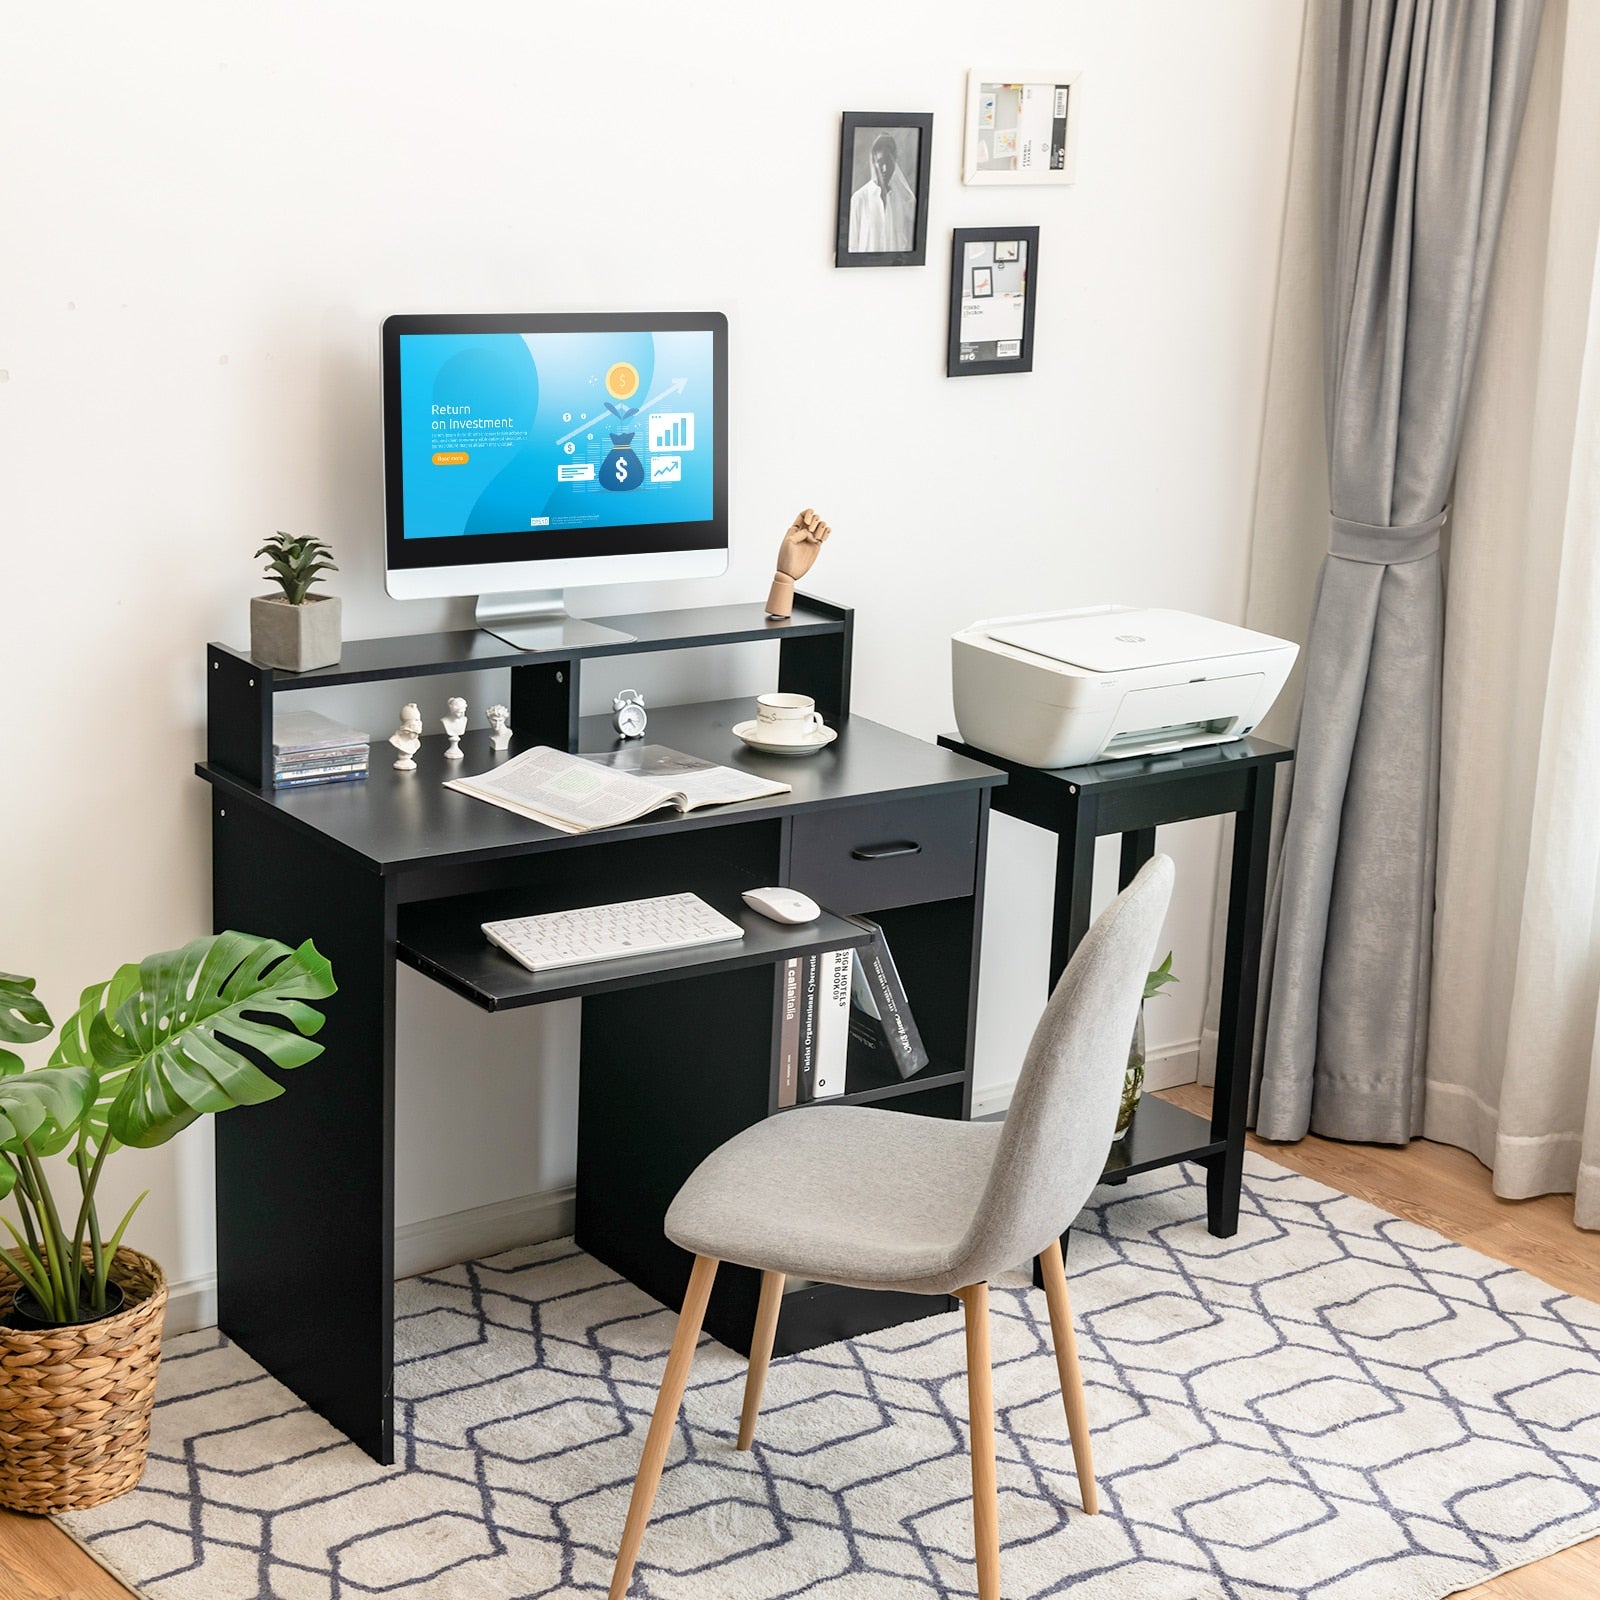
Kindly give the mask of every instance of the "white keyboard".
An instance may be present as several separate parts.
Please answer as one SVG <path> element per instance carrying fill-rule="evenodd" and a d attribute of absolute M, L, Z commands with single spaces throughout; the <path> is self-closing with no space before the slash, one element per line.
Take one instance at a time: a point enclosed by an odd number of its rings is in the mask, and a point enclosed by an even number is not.
<path fill-rule="evenodd" d="M 745 930 L 693 894 L 684 893 L 483 923 L 482 930 L 490 941 L 532 971 L 539 972 L 572 965 L 647 954 L 742 938 Z"/>

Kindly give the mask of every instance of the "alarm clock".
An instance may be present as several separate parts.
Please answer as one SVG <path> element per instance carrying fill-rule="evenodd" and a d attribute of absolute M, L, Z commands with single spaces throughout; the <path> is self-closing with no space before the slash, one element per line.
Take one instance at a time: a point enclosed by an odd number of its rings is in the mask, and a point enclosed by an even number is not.
<path fill-rule="evenodd" d="M 623 738 L 637 738 L 643 735 L 647 724 L 647 715 L 641 694 L 634 690 L 622 690 L 613 701 L 613 723 L 617 733 Z"/>

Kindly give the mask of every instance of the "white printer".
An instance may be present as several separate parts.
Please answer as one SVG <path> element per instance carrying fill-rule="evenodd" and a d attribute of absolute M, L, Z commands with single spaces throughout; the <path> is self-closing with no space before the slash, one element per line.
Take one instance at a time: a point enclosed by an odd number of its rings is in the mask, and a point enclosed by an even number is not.
<path fill-rule="evenodd" d="M 1299 649 L 1291 642 L 1181 611 L 1106 606 L 981 621 L 952 636 L 954 710 L 963 741 L 1032 767 L 1055 768 L 1231 741 L 1252 731 L 1279 695 Z"/>

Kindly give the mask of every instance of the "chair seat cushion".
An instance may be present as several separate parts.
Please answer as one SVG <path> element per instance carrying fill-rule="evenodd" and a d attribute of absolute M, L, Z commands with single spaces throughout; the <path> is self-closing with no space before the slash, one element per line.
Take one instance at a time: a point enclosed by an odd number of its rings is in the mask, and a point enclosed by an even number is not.
<path fill-rule="evenodd" d="M 856 1106 L 818 1106 L 781 1113 L 740 1133 L 707 1157 L 680 1189 L 664 1220 L 667 1237 L 687 1251 L 766 1270 L 848 1286 L 943 1294 L 968 1285 L 959 1279 L 962 1247 L 985 1189 L 1002 1130 L 1001 1124 L 967 1123 Z"/>

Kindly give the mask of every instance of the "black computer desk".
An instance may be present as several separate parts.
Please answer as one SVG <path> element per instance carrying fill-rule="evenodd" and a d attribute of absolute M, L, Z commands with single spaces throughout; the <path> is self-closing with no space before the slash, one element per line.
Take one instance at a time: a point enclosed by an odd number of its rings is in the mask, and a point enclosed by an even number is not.
<path fill-rule="evenodd" d="M 484 771 L 499 761 L 485 733 L 468 733 L 462 762 L 444 762 L 444 738 L 425 739 L 413 774 L 393 772 L 390 747 L 375 743 L 366 780 L 277 793 L 237 771 L 263 742 L 251 705 L 270 723 L 271 697 L 290 689 L 400 676 L 411 661 L 427 672 L 505 664 L 505 648 L 465 634 L 347 646 L 344 666 L 306 675 L 270 674 L 236 652 L 212 646 L 211 758 L 196 769 L 212 786 L 214 923 L 298 943 L 309 937 L 330 961 L 340 992 L 325 1004 L 324 1056 L 283 1078 L 281 1098 L 216 1119 L 219 1326 L 257 1361 L 381 1462 L 392 1461 L 396 966 L 400 960 L 490 1011 L 582 996 L 576 1242 L 668 1305 L 679 1304 L 691 1262 L 662 1236 L 662 1217 L 678 1186 L 700 1160 L 729 1136 L 777 1111 L 777 965 L 790 956 L 862 943 L 868 935 L 850 916 L 865 913 L 883 925 L 932 1059 L 911 1081 L 852 1065 L 843 1100 L 953 1117 L 969 1116 L 985 844 L 991 792 L 1001 772 L 848 713 L 849 613 L 800 602 L 779 683 L 790 689 L 812 682 L 839 740 L 809 759 L 760 757 L 729 731 L 751 711 L 747 700 L 652 710 L 646 739 L 790 783 L 793 793 L 574 837 L 442 787 L 444 778 Z M 487 944 L 478 926 L 485 919 L 690 890 L 745 925 L 743 942 L 533 975 Z M 786 1295 L 776 1348 L 796 1351 L 946 1308 L 945 1298 L 878 1295 L 814 1285 Z M 579 662 L 523 657 L 513 671 L 513 755 L 568 718 L 578 750 L 615 748 L 611 719 L 574 717 Z M 706 1328 L 730 1347 L 748 1350 L 760 1275 L 738 1268 L 721 1273 Z M 738 892 L 762 884 L 794 884 L 826 907 L 818 924 L 785 928 L 746 910 Z M 716 608 L 721 640 L 784 632 L 750 608 Z M 661 613 L 688 643 L 715 642 L 681 613 Z"/>

